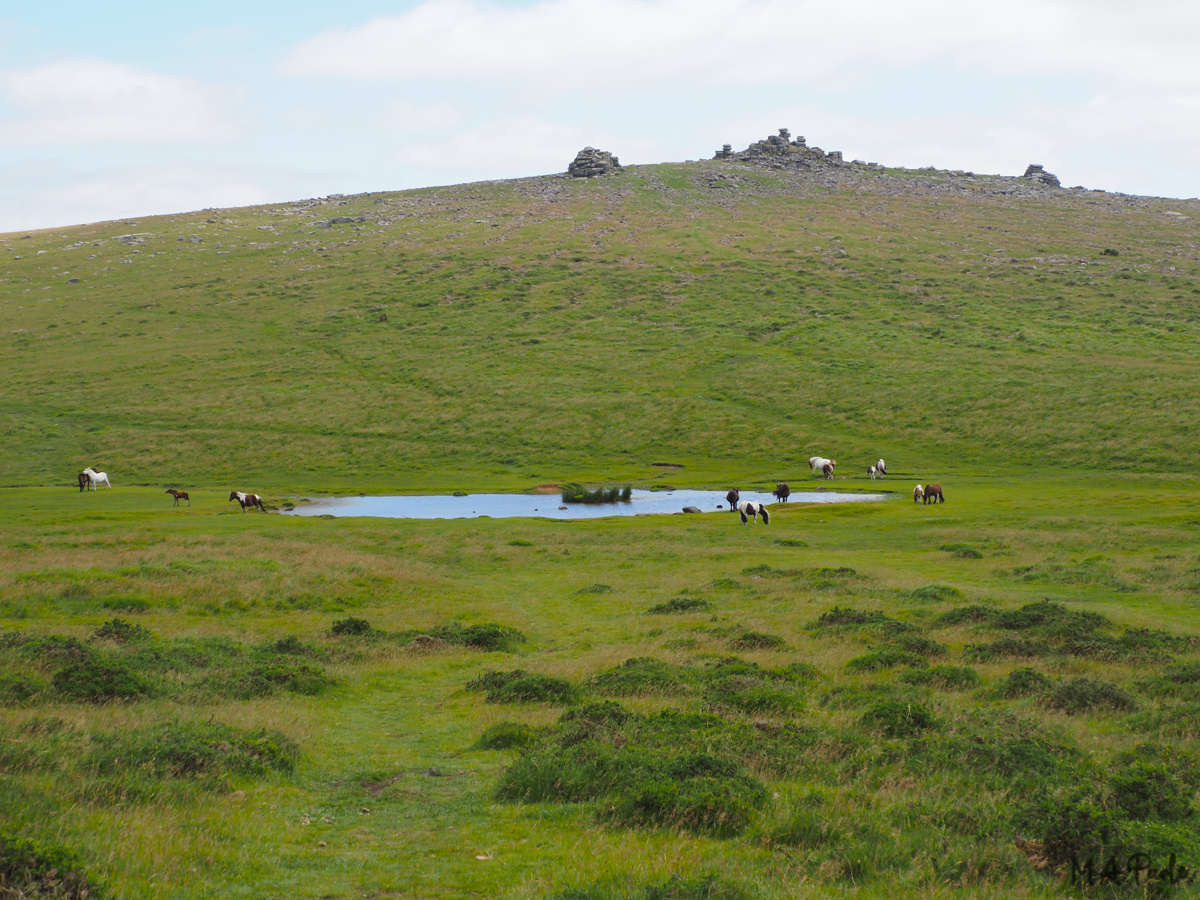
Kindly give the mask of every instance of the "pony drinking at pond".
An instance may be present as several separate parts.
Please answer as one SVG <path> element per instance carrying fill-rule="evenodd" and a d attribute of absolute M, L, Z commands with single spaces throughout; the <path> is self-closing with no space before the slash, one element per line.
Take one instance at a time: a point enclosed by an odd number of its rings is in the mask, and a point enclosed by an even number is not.
<path fill-rule="evenodd" d="M 231 491 L 228 501 L 238 500 L 244 513 L 248 506 L 256 508 L 260 511 L 265 513 L 262 499 L 259 495 L 246 493 L 237 491 Z"/>

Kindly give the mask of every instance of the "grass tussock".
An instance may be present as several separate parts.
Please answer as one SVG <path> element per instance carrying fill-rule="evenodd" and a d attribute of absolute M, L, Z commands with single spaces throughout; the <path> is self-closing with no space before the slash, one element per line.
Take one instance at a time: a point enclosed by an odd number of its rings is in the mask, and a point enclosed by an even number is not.
<path fill-rule="evenodd" d="M 714 605 L 711 601 L 705 599 L 692 597 L 678 597 L 653 605 L 647 611 L 652 614 L 679 614 L 695 612 L 704 612 L 713 609 Z"/>
<path fill-rule="evenodd" d="M 110 895 L 104 884 L 88 873 L 87 867 L 75 852 L 62 846 L 47 844 L 22 837 L 5 829 L 0 831 L 0 896 L 15 898 L 60 898 L 64 900 L 103 900 Z"/>
<path fill-rule="evenodd" d="M 690 877 L 674 875 L 662 881 L 645 884 L 609 881 L 584 887 L 569 888 L 552 895 L 550 900 L 754 900 L 755 896 L 739 884 L 714 873 Z"/>
<path fill-rule="evenodd" d="M 489 670 L 467 682 L 465 686 L 467 691 L 484 693 L 486 702 L 515 704 L 524 703 L 549 703 L 568 704 L 576 702 L 581 696 L 580 689 L 565 679 L 518 669 L 505 672 Z"/>

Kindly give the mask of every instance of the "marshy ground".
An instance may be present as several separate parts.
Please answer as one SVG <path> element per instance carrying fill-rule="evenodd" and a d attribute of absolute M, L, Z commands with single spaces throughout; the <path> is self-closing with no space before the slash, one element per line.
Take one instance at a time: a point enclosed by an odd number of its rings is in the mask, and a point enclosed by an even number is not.
<path fill-rule="evenodd" d="M 945 507 L 906 503 L 778 507 L 770 526 L 741 526 L 733 515 L 593 520 L 321 520 L 229 513 L 215 493 L 196 492 L 192 511 L 163 507 L 154 488 L 80 496 L 61 489 L 4 490 L 3 559 L 3 803 L 9 829 L 73 851 L 120 896 L 792 896 L 801 884 L 872 896 L 1057 894 L 1064 861 L 1104 846 L 1198 859 L 1200 840 L 1190 811 L 1200 778 L 1199 515 L 1186 478 L 1118 476 L 1100 490 L 1089 476 L 963 477 Z"/>

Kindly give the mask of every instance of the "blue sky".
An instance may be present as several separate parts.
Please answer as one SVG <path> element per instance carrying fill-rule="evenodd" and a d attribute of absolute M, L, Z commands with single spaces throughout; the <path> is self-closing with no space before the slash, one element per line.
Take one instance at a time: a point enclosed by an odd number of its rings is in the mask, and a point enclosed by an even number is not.
<path fill-rule="evenodd" d="M 941 0 L 863 0 L 841 5 L 822 0 L 584 0 L 289 3 L 22 3 L 0 2 L 0 232 L 193 209 L 561 171 L 585 143 L 612 150 L 627 164 L 699 158 L 728 142 L 740 147 L 784 125 L 821 147 L 873 162 L 1017 174 L 1039 161 L 1069 184 L 1182 198 L 1200 195 L 1200 3 L 1081 1 L 984 3 Z"/>

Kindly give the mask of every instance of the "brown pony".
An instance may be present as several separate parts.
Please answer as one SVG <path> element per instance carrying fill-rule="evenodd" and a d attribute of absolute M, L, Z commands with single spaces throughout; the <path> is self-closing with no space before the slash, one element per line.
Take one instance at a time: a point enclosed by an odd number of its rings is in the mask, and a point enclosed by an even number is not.
<path fill-rule="evenodd" d="M 77 476 L 78 485 L 81 492 L 86 491 L 90 483 L 87 474 L 84 472 L 79 472 Z"/>
<path fill-rule="evenodd" d="M 790 494 L 790 486 L 786 483 L 778 483 L 773 493 L 777 500 L 777 501 L 786 503 Z"/>
<path fill-rule="evenodd" d="M 173 506 L 177 506 L 181 499 L 186 501 L 188 506 L 190 507 L 190 498 L 188 492 L 170 489 L 167 489 L 165 492 L 173 496 L 174 500 Z"/>
<path fill-rule="evenodd" d="M 945 501 L 941 486 L 936 484 L 928 484 L 924 490 L 924 504 L 935 503 L 944 503 Z"/>
<path fill-rule="evenodd" d="M 265 513 L 262 499 L 259 495 L 240 492 L 236 491 L 232 491 L 229 497 L 229 501 L 238 500 L 244 513 L 248 506 L 256 508 L 260 511 Z"/>

